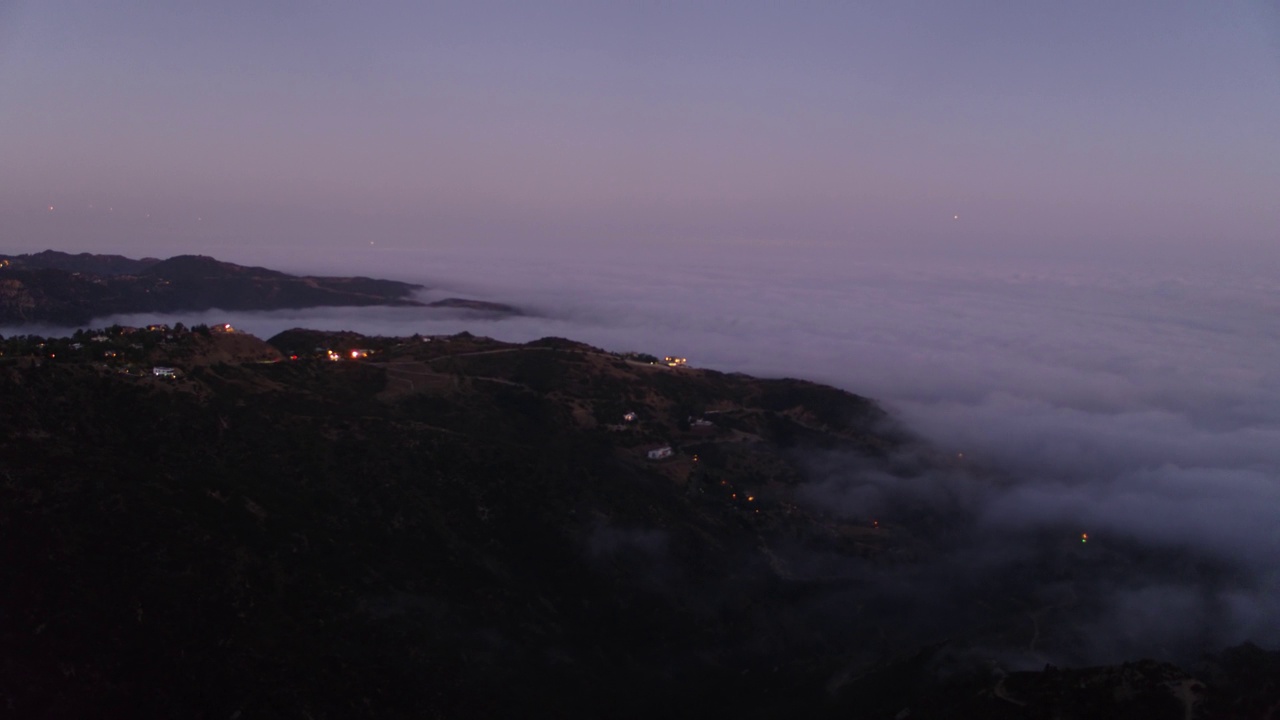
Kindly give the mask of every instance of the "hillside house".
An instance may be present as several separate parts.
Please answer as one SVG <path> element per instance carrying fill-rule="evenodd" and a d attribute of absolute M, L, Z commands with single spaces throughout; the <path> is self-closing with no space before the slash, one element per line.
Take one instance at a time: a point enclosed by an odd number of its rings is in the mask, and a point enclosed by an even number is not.
<path fill-rule="evenodd" d="M 152 368 L 153 376 L 171 378 L 176 376 L 176 368 L 160 366 L 156 366 Z"/>
<path fill-rule="evenodd" d="M 687 364 L 687 358 L 675 356 L 665 356 L 664 359 L 665 364 L 670 367 L 680 367 Z"/>
<path fill-rule="evenodd" d="M 639 416 L 634 412 L 628 412 L 623 415 L 623 421 L 626 423 L 632 423 L 637 421 Z"/>
<path fill-rule="evenodd" d="M 650 460 L 660 460 L 672 457 L 674 453 L 671 446 L 667 445 L 649 450 L 646 457 Z"/>

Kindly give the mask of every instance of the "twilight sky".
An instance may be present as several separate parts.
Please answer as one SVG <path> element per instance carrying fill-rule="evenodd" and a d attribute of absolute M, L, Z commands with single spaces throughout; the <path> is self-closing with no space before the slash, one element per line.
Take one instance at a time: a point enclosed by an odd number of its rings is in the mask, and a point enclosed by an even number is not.
<path fill-rule="evenodd" d="M 184 322 L 230 322 L 265 337 L 293 325 L 389 334 L 473 332 L 514 341 L 559 334 L 609 348 L 686 355 L 703 367 L 815 379 L 874 396 L 938 446 L 1005 469 L 1017 481 L 954 498 L 955 478 L 938 478 L 937 503 L 957 502 L 1002 549 L 1046 526 L 1183 553 L 1229 569 L 1228 577 L 1139 573 L 1101 597 L 1091 661 L 1133 659 L 1179 641 L 1280 643 L 1280 530 L 1280 372 L 1280 241 L 1280 6 L 1273 2 L 1134 0 L 809 3 L 337 3 L 0 1 L 0 253 L 53 249 L 165 256 L 192 251 L 299 272 L 357 272 L 427 282 L 434 292 L 512 302 L 534 313 L 491 322 L 415 308 L 348 309 L 187 317 Z M 818 502 L 856 514 L 894 497 L 838 458 Z"/>
<path fill-rule="evenodd" d="M 246 249 L 349 250 L 362 246 L 432 249 L 482 245 L 519 252 L 692 243 L 1060 258 L 1179 257 L 1276 262 L 1280 210 L 1280 9 L 1271 2 L 1158 2 L 558 3 L 331 3 L 20 0 L 0 3 L 0 218 L 5 252 L 57 249 L 163 255 L 199 251 L 234 259 Z"/>

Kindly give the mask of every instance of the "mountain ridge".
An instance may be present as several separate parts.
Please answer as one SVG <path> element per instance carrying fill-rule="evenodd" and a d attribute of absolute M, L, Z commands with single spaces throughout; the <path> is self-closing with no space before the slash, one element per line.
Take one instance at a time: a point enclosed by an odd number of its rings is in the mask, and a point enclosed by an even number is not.
<path fill-rule="evenodd" d="M 86 325 L 95 318 L 118 314 L 199 312 L 204 310 L 249 311 L 351 306 L 382 306 L 460 308 L 493 314 L 519 314 L 519 309 L 499 303 L 453 298 L 427 303 L 413 297 L 424 287 L 417 284 L 358 276 L 298 276 L 262 267 L 237 265 L 201 255 L 179 255 L 163 260 L 151 258 L 136 260 L 117 255 L 69 254 L 48 250 L 28 255 L 0 255 L 0 323 L 15 324 L 47 323 L 74 326 Z"/>

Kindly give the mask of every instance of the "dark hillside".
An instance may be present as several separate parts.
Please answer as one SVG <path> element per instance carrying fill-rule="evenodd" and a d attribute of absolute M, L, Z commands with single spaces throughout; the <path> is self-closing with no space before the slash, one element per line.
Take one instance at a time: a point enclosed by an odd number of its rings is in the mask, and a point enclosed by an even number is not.
<path fill-rule="evenodd" d="M 362 277 L 319 277 L 295 276 L 264 268 L 236 265 L 205 256 L 185 255 L 163 260 L 133 260 L 119 256 L 75 255 L 47 251 L 32 255 L 0 256 L 0 323 L 19 324 L 40 322 L 70 325 L 86 324 L 96 317 L 127 313 L 171 313 L 217 309 L 245 311 L 334 306 L 425 306 L 412 297 L 421 285 Z M 518 312 L 513 308 L 475 301 L 489 313 Z"/>
<path fill-rule="evenodd" d="M 886 474 L 903 454 L 916 456 L 917 469 L 937 462 L 868 399 L 810 384 L 639 363 L 577 343 L 550 339 L 519 346 L 471 336 L 387 338 L 293 330 L 271 339 L 279 354 L 253 338 L 200 330 L 114 330 L 84 334 L 82 348 L 27 338 L 5 341 L 0 367 L 0 704 L 16 717 L 512 717 L 543 710 L 560 717 L 793 716 L 910 717 L 1042 717 L 1066 706 L 1078 717 L 1103 717 L 1116 708 L 1182 718 L 1176 689 L 1192 676 L 1163 665 L 1010 676 L 957 659 L 943 648 L 1021 636 L 1023 619 L 996 588 L 976 622 L 945 627 L 948 643 L 921 626 L 895 625 L 893 599 L 876 585 L 939 554 L 941 537 L 913 517 L 839 518 L 801 500 L 812 475 L 804 455 L 818 445 L 849 455 Z M 1266 702 L 1275 689 L 1226 661 L 1201 681 L 1224 702 Z M 156 376 L 152 364 L 175 366 L 174 377 Z M 650 460 L 646 452 L 665 445 L 672 455 Z"/>
<path fill-rule="evenodd" d="M 171 281 L 187 282 L 196 280 L 219 279 L 227 279 L 239 276 L 263 278 L 288 278 L 287 274 L 261 267 L 243 266 L 219 261 L 211 257 L 199 255 L 181 255 L 151 264 L 138 274 L 151 275 Z"/>
<path fill-rule="evenodd" d="M 0 263 L 7 262 L 15 267 L 37 270 L 42 269 L 49 269 L 103 276 L 124 275 L 136 275 L 160 261 L 154 258 L 133 259 L 118 255 L 105 255 L 86 253 L 72 254 L 50 250 L 46 250 L 38 253 L 12 256 L 0 255 Z"/>

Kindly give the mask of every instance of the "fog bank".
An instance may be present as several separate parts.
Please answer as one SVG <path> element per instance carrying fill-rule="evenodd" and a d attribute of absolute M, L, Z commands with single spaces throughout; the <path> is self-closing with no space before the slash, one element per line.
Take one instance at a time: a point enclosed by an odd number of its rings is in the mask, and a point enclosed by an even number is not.
<path fill-rule="evenodd" d="M 823 381 L 879 400 L 916 432 L 979 467 L 996 468 L 1008 481 L 997 486 L 945 475 L 912 483 L 860 471 L 836 458 L 824 463 L 812 498 L 836 513 L 880 512 L 907 495 L 966 518 L 973 536 L 950 557 L 993 578 L 1023 567 L 1007 556 L 1009 543 L 1055 533 L 1069 539 L 1087 531 L 1095 547 L 1142 548 L 1185 560 L 1187 571 L 1170 572 L 1181 560 L 1121 577 L 1101 573 L 1077 657 L 1101 661 L 1244 640 L 1280 645 L 1280 580 L 1273 560 L 1280 555 L 1280 349 L 1280 284 L 1262 275 L 1128 268 L 852 258 L 834 253 L 791 254 L 776 246 L 692 254 L 673 247 L 618 256 L 403 252 L 373 252 L 342 258 L 226 258 L 300 272 L 359 273 L 424 282 L 431 297 L 458 295 L 511 303 L 529 310 L 529 316 L 493 319 L 465 312 L 410 308 L 358 308 L 259 313 L 195 313 L 167 321 L 228 322 L 263 337 L 298 326 L 388 335 L 472 333 L 514 342 L 561 335 L 612 350 L 685 355 L 692 365 L 764 376 L 790 376 Z M 141 325 L 153 316 L 103 319 Z"/>

